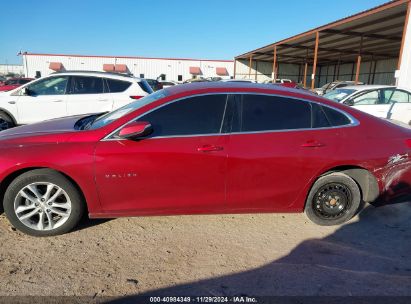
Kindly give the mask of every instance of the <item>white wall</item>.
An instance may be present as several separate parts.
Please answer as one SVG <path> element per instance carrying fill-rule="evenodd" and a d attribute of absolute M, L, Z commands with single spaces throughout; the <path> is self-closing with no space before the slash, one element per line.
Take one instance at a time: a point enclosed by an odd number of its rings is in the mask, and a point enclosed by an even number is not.
<path fill-rule="evenodd" d="M 24 73 L 23 65 L 9 64 L 0 64 L 0 74 L 7 75 L 5 74 L 12 73 L 21 75 L 25 74 Z"/>
<path fill-rule="evenodd" d="M 172 59 L 139 58 L 127 57 L 89 57 L 85 56 L 55 55 L 42 55 L 28 54 L 23 56 L 23 60 L 28 77 L 36 77 L 36 71 L 40 71 L 42 77 L 54 72 L 49 67 L 50 62 L 61 62 L 66 70 L 82 70 L 103 71 L 103 64 L 126 64 L 129 71 L 137 77 L 144 73 L 144 78 L 156 78 L 162 74 L 166 74 L 166 79 L 177 81 L 178 75 L 182 75 L 184 81 L 193 77 L 189 72 L 189 67 L 200 67 L 202 72 L 201 77 L 216 77 L 216 67 L 225 67 L 230 75 L 226 76 L 219 76 L 225 78 L 230 78 L 233 74 L 233 67 L 234 65 L 232 61 L 204 60 Z"/>
<path fill-rule="evenodd" d="M 409 88 L 411 88 L 411 20 L 408 21 L 408 22 L 404 44 L 400 69 L 399 71 L 398 86 Z"/>

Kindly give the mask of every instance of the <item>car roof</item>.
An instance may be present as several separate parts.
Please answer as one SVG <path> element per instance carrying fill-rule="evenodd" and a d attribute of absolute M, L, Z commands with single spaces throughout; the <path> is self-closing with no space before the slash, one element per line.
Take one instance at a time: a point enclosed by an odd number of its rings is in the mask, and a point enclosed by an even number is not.
<path fill-rule="evenodd" d="M 258 92 L 262 90 L 268 91 L 277 91 L 301 94 L 312 98 L 313 94 L 304 90 L 291 88 L 278 85 L 271 85 L 255 83 L 245 82 L 223 82 L 220 81 L 216 82 L 198 82 L 186 83 L 175 86 L 173 86 L 163 89 L 170 95 L 174 95 L 186 92 L 193 91 L 198 91 L 223 92 L 227 89 L 227 92 L 244 91 L 253 91 Z"/>
<path fill-rule="evenodd" d="M 83 75 L 101 77 L 105 76 L 104 77 L 116 79 L 127 79 L 129 80 L 134 79 L 138 81 L 141 81 L 141 79 L 130 74 L 125 74 L 108 72 L 96 71 L 64 71 L 60 72 L 56 72 L 49 75 Z"/>
<path fill-rule="evenodd" d="M 393 88 L 396 86 L 382 85 L 355 85 L 351 86 L 347 86 L 342 88 L 337 88 L 340 89 L 351 89 L 359 91 L 373 89 L 391 88 Z"/>

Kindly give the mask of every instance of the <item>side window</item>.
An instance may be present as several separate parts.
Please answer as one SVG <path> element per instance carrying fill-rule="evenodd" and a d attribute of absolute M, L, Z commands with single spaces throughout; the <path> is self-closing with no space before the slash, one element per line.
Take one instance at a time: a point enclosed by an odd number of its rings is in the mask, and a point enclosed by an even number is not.
<path fill-rule="evenodd" d="M 89 77 L 77 76 L 73 76 L 73 85 L 71 93 L 74 94 L 97 94 L 104 93 L 103 79 L 98 77 Z"/>
<path fill-rule="evenodd" d="M 392 95 L 391 99 L 391 103 L 395 102 L 398 103 L 406 103 L 410 102 L 410 94 L 404 91 L 399 90 L 395 90 Z"/>
<path fill-rule="evenodd" d="M 255 131 L 283 130 L 292 129 L 296 129 L 311 128 L 311 108 L 308 102 L 282 97 L 275 96 L 255 95 L 248 95 L 246 94 L 242 96 L 242 118 L 240 131 L 244 132 Z"/>
<path fill-rule="evenodd" d="M 227 103 L 228 95 L 224 94 L 210 95 L 193 97 L 174 102 L 159 108 L 139 118 L 139 121 L 149 121 L 153 127 L 153 133 L 150 137 L 161 136 L 186 135 L 213 134 L 222 133 L 222 128 L 224 115 Z"/>
<path fill-rule="evenodd" d="M 374 90 L 360 95 L 352 100 L 355 106 L 358 105 L 373 105 L 378 104 L 380 103 L 378 90 Z"/>
<path fill-rule="evenodd" d="M 351 123 L 351 121 L 347 116 L 340 112 L 331 108 L 324 106 L 320 108 L 322 108 L 324 112 L 332 126 L 338 126 L 347 125 Z"/>
<path fill-rule="evenodd" d="M 67 86 L 68 81 L 68 77 L 67 76 L 63 76 L 61 77 L 51 77 L 47 78 L 37 81 L 34 83 L 27 86 L 28 91 L 29 89 L 29 94 L 33 96 L 46 95 L 60 95 L 65 94 Z"/>
<path fill-rule="evenodd" d="M 116 93 L 123 92 L 128 89 L 131 85 L 131 82 L 113 79 L 106 79 L 110 93 Z"/>
<path fill-rule="evenodd" d="M 319 128 L 330 127 L 331 125 L 324 111 L 322 106 L 318 104 L 314 103 L 312 103 L 312 128 Z"/>

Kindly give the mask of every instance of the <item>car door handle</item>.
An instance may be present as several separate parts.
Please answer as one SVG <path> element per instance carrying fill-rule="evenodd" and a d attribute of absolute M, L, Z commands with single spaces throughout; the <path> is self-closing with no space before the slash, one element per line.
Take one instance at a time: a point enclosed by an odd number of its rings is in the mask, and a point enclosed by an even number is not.
<path fill-rule="evenodd" d="M 108 99 L 106 98 L 100 98 L 96 100 L 100 101 L 108 101 Z"/>
<path fill-rule="evenodd" d="M 57 99 L 53 100 L 50 101 L 54 102 L 61 102 L 64 100 L 60 99 Z"/>
<path fill-rule="evenodd" d="M 313 148 L 322 147 L 326 145 L 322 143 L 314 140 L 310 140 L 300 146 L 302 147 L 307 148 Z"/>
<path fill-rule="evenodd" d="M 12 104 L 16 104 L 16 102 L 14 101 L 10 101 L 7 103 Z"/>
<path fill-rule="evenodd" d="M 210 145 L 205 145 L 203 146 L 198 148 L 197 150 L 200 152 L 208 152 L 219 151 L 223 150 L 223 147 L 222 146 Z"/>

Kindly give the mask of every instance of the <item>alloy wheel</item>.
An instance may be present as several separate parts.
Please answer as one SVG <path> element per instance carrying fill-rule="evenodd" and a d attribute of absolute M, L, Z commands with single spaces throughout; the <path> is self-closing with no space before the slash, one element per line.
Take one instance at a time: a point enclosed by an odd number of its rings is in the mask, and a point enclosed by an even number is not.
<path fill-rule="evenodd" d="M 56 229 L 64 224 L 70 217 L 72 206 L 70 198 L 62 188 L 55 184 L 48 182 L 36 182 L 26 186 L 19 191 L 14 201 L 14 211 L 19 221 L 29 228 L 40 231 Z"/>

